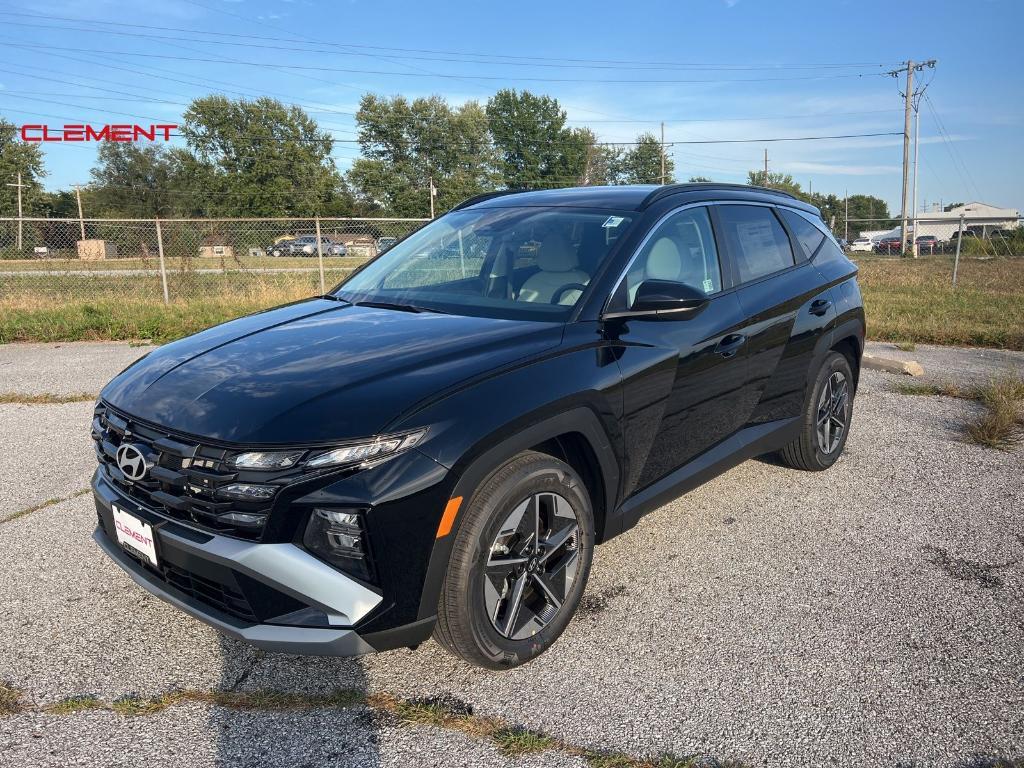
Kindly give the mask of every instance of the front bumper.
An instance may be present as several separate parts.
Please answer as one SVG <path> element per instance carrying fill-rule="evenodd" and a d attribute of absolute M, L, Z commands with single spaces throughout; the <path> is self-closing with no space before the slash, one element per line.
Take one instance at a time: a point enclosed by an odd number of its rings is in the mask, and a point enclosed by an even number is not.
<path fill-rule="evenodd" d="M 314 655 L 351 656 L 375 651 L 352 627 L 382 603 L 382 596 L 290 543 L 260 544 L 195 530 L 160 516 L 121 494 L 98 471 L 92 482 L 99 524 L 93 538 L 106 554 L 144 589 L 223 633 L 269 651 Z M 118 544 L 113 536 L 111 503 L 152 524 L 161 570 L 139 561 Z M 245 599 L 245 591 L 260 595 L 262 603 L 247 620 L 220 608 L 241 603 L 232 594 Z M 287 623 L 300 605 L 307 615 L 315 612 L 324 626 L 304 626 Z M 184 572 L 196 588 L 187 593 L 167 571 Z M 213 598 L 215 584 L 231 582 L 225 589 L 229 597 Z"/>

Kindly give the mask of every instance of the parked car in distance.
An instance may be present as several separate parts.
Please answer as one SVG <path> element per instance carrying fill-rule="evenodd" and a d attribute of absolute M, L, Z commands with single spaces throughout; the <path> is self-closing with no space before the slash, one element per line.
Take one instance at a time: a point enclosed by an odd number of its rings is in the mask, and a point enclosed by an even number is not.
<path fill-rule="evenodd" d="M 919 254 L 923 253 L 934 254 L 940 250 L 940 243 L 938 239 L 935 235 L 920 235 L 915 240 Z"/>
<path fill-rule="evenodd" d="M 395 237 L 386 236 L 377 238 L 376 243 L 376 249 L 378 254 L 387 250 L 395 244 L 399 239 Z"/>
<path fill-rule="evenodd" d="M 874 250 L 877 253 L 892 254 L 901 254 L 903 245 L 902 240 L 898 234 L 894 236 L 886 236 L 875 241 Z"/>
<path fill-rule="evenodd" d="M 873 244 L 870 238 L 856 238 L 849 246 L 848 250 L 852 252 L 871 252 L 873 249 Z"/>
<path fill-rule="evenodd" d="M 302 235 L 278 242 L 267 248 L 268 255 L 275 256 L 314 256 L 318 254 L 316 235 Z M 321 248 L 324 256 L 343 256 L 347 254 L 347 248 L 343 243 L 337 242 L 325 236 L 321 236 Z"/>
<path fill-rule="evenodd" d="M 269 651 L 341 656 L 418 645 L 433 635 L 452 653 L 483 668 L 504 669 L 530 661 L 558 639 L 581 602 L 596 546 L 634 527 L 643 516 L 749 458 L 771 454 L 795 470 L 827 470 L 840 458 L 849 433 L 866 330 L 856 267 L 842 252 L 817 209 L 783 192 L 712 183 L 579 188 L 484 195 L 465 201 L 354 272 L 329 294 L 237 319 L 158 348 L 119 374 L 102 390 L 91 427 L 98 467 L 92 480 L 99 546 L 142 587 L 223 632 Z M 125 619 L 126 643 L 136 628 Z M 676 526 L 691 524 L 680 509 Z"/>

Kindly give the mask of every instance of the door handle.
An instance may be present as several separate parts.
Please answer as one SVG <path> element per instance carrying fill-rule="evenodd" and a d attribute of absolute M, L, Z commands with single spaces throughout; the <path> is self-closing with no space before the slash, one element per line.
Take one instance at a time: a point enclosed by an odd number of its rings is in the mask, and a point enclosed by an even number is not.
<path fill-rule="evenodd" d="M 747 340 L 745 336 L 741 334 L 729 334 L 720 341 L 715 348 L 715 352 L 725 358 L 730 358 L 736 355 L 739 350 Z"/>
<path fill-rule="evenodd" d="M 831 300 L 819 299 L 811 302 L 809 313 L 818 316 L 824 316 L 832 306 Z"/>

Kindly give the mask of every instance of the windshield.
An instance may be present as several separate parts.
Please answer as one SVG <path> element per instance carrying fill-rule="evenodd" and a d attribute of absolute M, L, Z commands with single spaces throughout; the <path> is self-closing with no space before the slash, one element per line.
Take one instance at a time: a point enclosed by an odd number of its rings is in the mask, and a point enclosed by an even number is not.
<path fill-rule="evenodd" d="M 533 208 L 523 207 L 457 211 L 445 215 L 396 244 L 341 284 L 332 295 L 353 303 L 375 303 L 460 314 L 507 318 L 560 321 L 566 319 L 615 242 L 623 235 L 633 219 L 624 214 L 568 208 Z"/>

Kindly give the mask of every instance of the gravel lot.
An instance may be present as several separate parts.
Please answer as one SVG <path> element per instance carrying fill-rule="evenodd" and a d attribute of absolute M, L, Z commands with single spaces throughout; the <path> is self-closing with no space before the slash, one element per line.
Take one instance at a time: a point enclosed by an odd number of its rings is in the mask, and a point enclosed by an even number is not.
<path fill-rule="evenodd" d="M 959 427 L 977 406 L 949 398 L 904 396 L 889 391 L 895 377 L 865 371 L 846 454 L 830 472 L 798 473 L 764 461 L 751 461 L 647 517 L 633 530 L 598 549 L 584 607 L 554 648 L 527 667 L 499 674 L 475 670 L 447 656 L 435 644 L 358 659 L 316 659 L 263 654 L 224 638 L 136 588 L 90 541 L 95 512 L 87 494 L 45 507 L 0 526 L 0 678 L 22 689 L 29 711 L 0 718 L 0 766 L 131 765 L 582 766 L 581 758 L 552 750 L 510 759 L 489 741 L 445 728 L 402 724 L 392 715 L 364 706 L 279 712 L 234 710 L 198 702 L 173 706 L 157 714 L 131 717 L 104 710 L 48 715 L 41 708 L 71 696 L 93 694 L 108 702 L 128 694 L 155 695 L 176 688 L 320 694 L 341 687 L 408 698 L 448 694 L 471 705 L 476 714 L 539 730 L 579 747 L 620 751 L 636 757 L 693 754 L 765 765 L 980 766 L 997 757 L 1024 759 L 1024 454 L 991 451 L 964 442 Z M 0 453 L 0 517 L 86 487 L 93 463 L 86 433 L 91 403 L 0 406 L 0 425 L 16 449 Z M 0 392 L 90 393 L 146 349 L 113 344 L 0 346 Z M 920 347 L 912 354 L 937 378 L 987 378 L 1005 369 L 1024 374 L 1024 355 Z M 874 345 L 876 354 L 891 354 L 890 345 Z"/>

